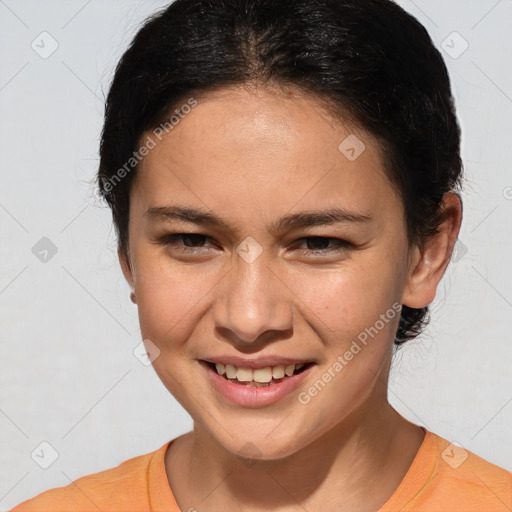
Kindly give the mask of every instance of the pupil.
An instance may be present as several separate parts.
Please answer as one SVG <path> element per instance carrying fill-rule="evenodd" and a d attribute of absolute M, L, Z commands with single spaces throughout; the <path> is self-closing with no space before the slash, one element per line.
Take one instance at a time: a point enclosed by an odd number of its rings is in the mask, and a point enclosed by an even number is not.
<path fill-rule="evenodd" d="M 194 241 L 197 243 L 201 242 L 202 235 L 194 234 L 188 234 L 183 237 L 183 241 L 186 246 L 195 246 Z"/>
<path fill-rule="evenodd" d="M 314 250 L 316 248 L 313 246 L 317 246 L 316 249 L 323 249 L 327 248 L 329 241 L 329 240 L 325 238 L 318 237 L 316 238 L 311 238 L 307 240 L 307 243 L 308 249 Z M 320 246 L 322 247 L 317 247 Z"/>

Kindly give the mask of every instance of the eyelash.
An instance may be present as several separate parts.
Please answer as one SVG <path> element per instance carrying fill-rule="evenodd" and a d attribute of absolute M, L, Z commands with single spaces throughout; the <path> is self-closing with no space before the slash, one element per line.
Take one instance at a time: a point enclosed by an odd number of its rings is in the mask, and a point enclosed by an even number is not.
<path fill-rule="evenodd" d="M 296 242 L 304 242 L 309 240 L 322 241 L 332 241 L 338 244 L 338 248 L 316 249 L 298 249 L 302 253 L 306 252 L 313 255 L 330 254 L 345 251 L 355 245 L 345 240 L 332 237 L 312 236 L 299 238 Z M 182 242 L 185 237 L 196 237 L 202 239 L 211 239 L 208 236 L 195 233 L 175 233 L 166 235 L 158 239 L 156 243 L 165 246 L 177 247 L 180 239 Z M 193 253 L 199 252 L 204 246 L 191 247 L 189 246 L 179 244 L 179 250 L 184 252 Z"/>

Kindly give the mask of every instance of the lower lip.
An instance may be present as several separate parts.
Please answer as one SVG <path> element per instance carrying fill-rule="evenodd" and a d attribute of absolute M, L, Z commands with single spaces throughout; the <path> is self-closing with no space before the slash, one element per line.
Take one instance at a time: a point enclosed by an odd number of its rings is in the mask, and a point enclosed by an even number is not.
<path fill-rule="evenodd" d="M 201 365 L 206 371 L 212 385 L 216 391 L 230 401 L 238 405 L 246 407 L 259 407 L 275 403 L 298 388 L 304 380 L 309 374 L 314 365 L 299 373 L 286 378 L 279 383 L 268 386 L 257 387 L 234 383 L 221 376 L 205 362 L 201 361 Z"/>

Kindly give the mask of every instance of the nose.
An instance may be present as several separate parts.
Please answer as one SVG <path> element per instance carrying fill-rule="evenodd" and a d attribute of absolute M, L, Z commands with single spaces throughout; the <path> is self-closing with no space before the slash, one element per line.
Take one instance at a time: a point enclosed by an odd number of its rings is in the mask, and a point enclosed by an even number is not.
<path fill-rule="evenodd" d="M 224 339 L 228 339 L 241 350 L 254 347 L 263 343 L 268 343 L 270 339 L 282 338 L 291 336 L 293 323 L 293 308 L 292 293 L 277 273 L 271 269 L 266 259 L 261 256 L 255 261 L 248 263 L 241 258 L 237 258 L 218 291 L 219 295 L 214 308 L 215 326 L 218 332 Z"/>

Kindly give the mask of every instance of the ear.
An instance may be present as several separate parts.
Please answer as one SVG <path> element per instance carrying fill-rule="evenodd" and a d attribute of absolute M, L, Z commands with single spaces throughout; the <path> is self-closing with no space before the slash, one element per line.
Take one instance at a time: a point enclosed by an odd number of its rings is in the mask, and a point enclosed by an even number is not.
<path fill-rule="evenodd" d="M 424 308 L 434 301 L 438 285 L 450 261 L 453 249 L 458 236 L 462 219 L 462 202 L 458 194 L 450 192 L 443 195 L 442 220 L 438 233 L 428 238 L 421 247 L 414 246 L 408 271 L 408 275 L 402 298 L 402 304 L 412 308 Z"/>
<path fill-rule="evenodd" d="M 130 287 L 132 291 L 134 290 L 133 275 L 132 268 L 129 256 L 119 245 L 118 247 L 118 257 L 123 274 Z"/>

